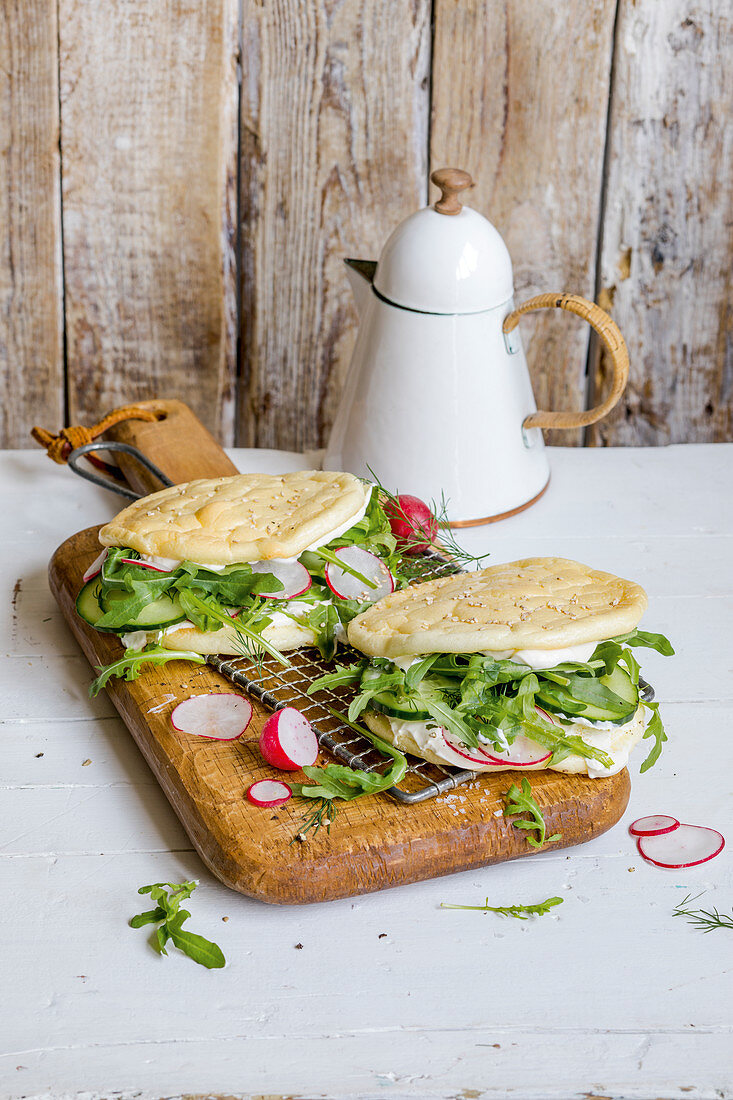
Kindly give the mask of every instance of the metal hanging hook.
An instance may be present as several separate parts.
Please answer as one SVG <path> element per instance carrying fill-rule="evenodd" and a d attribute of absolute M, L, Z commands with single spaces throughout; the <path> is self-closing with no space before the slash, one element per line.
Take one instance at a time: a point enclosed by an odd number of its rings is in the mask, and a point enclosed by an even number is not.
<path fill-rule="evenodd" d="M 125 443 L 100 441 L 86 444 L 75 449 L 68 455 L 68 466 L 79 476 L 97 485 L 114 492 L 130 500 L 137 500 L 146 495 L 136 492 L 127 486 L 115 483 L 112 479 L 79 465 L 82 458 L 94 452 L 102 451 L 122 453 L 133 458 L 158 479 L 163 487 L 171 487 L 174 483 L 136 447 Z"/>

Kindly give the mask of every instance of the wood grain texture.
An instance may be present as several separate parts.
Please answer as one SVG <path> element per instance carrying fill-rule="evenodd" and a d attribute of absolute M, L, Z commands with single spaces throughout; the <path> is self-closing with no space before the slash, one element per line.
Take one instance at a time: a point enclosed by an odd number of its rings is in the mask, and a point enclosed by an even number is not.
<path fill-rule="evenodd" d="M 242 381 L 238 443 L 301 450 L 322 445 L 328 433 L 355 338 L 357 319 L 343 263 L 344 257 L 376 258 L 390 231 L 403 218 L 426 201 L 430 2 L 386 3 L 365 1 L 287 0 L 274 4 L 244 0 L 241 127 L 242 341 Z"/>
<path fill-rule="evenodd" d="M 626 336 L 631 357 L 631 377 L 626 394 L 615 414 L 595 428 L 593 440 L 608 445 L 730 440 L 733 429 L 733 361 L 731 357 L 731 280 L 733 177 L 733 69 L 730 63 L 733 23 L 730 6 L 709 0 L 621 0 L 612 96 L 607 197 L 603 229 L 601 304 L 610 310 Z M 608 366 L 601 360 L 597 375 L 599 387 L 605 384 Z"/>
<path fill-rule="evenodd" d="M 173 707 L 184 698 L 209 691 L 232 691 L 230 683 L 210 668 L 178 662 L 146 671 L 136 682 L 111 681 L 108 692 L 205 864 L 227 887 L 270 903 L 300 904 L 359 894 L 534 854 L 523 833 L 502 817 L 503 796 L 519 775 L 512 772 L 485 775 L 452 794 L 406 808 L 385 795 L 368 796 L 340 806 L 329 834 L 321 830 L 315 838 L 291 844 L 309 807 L 296 798 L 274 811 L 260 809 L 245 800 L 246 789 L 257 779 L 283 777 L 263 761 L 258 748 L 259 735 L 269 712 L 253 699 L 254 717 L 242 738 L 233 743 L 207 741 L 174 731 L 169 720 Z M 547 824 L 548 835 L 559 831 L 563 839 L 546 847 L 555 850 L 584 842 L 610 828 L 623 815 L 631 790 L 627 769 L 608 779 L 596 780 L 550 772 L 532 773 L 532 789 Z M 107 664 L 121 653 L 119 640 L 88 627 L 75 612 L 74 604 L 84 569 L 98 553 L 98 526 L 78 533 L 59 547 L 50 564 L 50 586 L 75 636 L 93 665 Z M 301 772 L 288 776 L 298 782 L 308 782 Z"/>
<path fill-rule="evenodd" d="M 184 398 L 224 442 L 232 442 L 236 345 L 235 242 L 236 226 L 237 0 L 164 0 L 160 2 L 60 0 L 60 75 L 65 263 L 70 419 L 91 420 L 113 406 L 162 394 Z"/>
<path fill-rule="evenodd" d="M 487 216 L 503 234 L 514 263 L 516 303 L 543 292 L 565 291 L 593 298 L 615 0 L 571 0 L 559 5 L 550 0 L 482 0 L 464 5 L 453 0 L 435 0 L 432 114 L 430 168 L 452 165 L 469 171 L 476 182 L 475 190 L 464 194 L 465 202 Z M 578 321 L 546 312 L 522 321 L 521 329 L 539 408 L 555 410 L 580 410 L 586 408 L 586 365 L 589 329 Z M 548 442 L 564 445 L 583 442 L 578 429 L 547 434 Z"/>
<path fill-rule="evenodd" d="M 37 422 L 61 425 L 64 406 L 62 278 L 61 274 L 56 3 L 52 0 L 6 0 L 0 7 L 0 264 L 0 445 L 7 447 L 27 446 L 30 426 Z"/>

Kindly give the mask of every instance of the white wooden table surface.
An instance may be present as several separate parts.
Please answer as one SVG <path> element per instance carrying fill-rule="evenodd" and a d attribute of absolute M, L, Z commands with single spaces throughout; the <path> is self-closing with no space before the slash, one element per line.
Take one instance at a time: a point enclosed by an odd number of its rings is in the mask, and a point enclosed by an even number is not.
<path fill-rule="evenodd" d="M 352 899 L 301 908 L 270 907 L 227 891 L 206 871 L 106 696 L 88 700 L 89 667 L 57 611 L 46 584 L 46 562 L 62 539 L 118 510 L 118 498 L 82 482 L 35 451 L 0 455 L 0 514 L 3 518 L 2 691 L 0 778 L 0 919 L 2 938 L 0 1018 L 0 1093 L 4 1096 L 166 1097 L 193 1094 L 394 1097 L 717 1097 L 733 1095 L 733 933 L 722 929 L 704 936 L 671 913 L 687 892 L 706 892 L 701 904 L 733 909 L 733 678 L 731 648 L 733 601 L 731 485 L 733 445 L 637 450 L 554 450 L 552 486 L 542 501 L 521 516 L 467 534 L 465 544 L 491 550 L 493 563 L 534 554 L 568 555 L 642 582 L 651 598 L 643 626 L 667 634 L 678 649 L 674 660 L 642 651 L 643 668 L 661 700 L 670 740 L 657 767 L 640 777 L 635 752 L 631 804 L 623 821 L 607 834 L 579 848 Z M 208 972 L 177 953 L 158 959 L 126 922 L 141 906 L 136 887 L 154 881 L 199 878 L 190 927 L 219 942 L 229 961 L 225 970 Z M 640 860 L 625 825 L 650 811 L 720 828 L 728 837 L 728 848 L 709 864 L 678 872 L 658 870 Z M 525 923 L 482 913 L 440 910 L 440 901 L 495 904 L 536 901 L 557 893 L 566 899 L 555 915 Z M 298 457 L 239 451 L 232 455 L 242 470 L 298 467 Z"/>

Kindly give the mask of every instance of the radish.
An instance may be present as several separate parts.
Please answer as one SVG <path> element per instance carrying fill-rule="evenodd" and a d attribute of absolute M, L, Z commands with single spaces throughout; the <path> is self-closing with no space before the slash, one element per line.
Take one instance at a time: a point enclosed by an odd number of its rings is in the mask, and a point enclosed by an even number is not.
<path fill-rule="evenodd" d="M 311 725 L 302 713 L 293 707 L 284 707 L 270 716 L 265 723 L 260 736 L 259 745 L 263 757 L 268 763 L 281 770 L 292 771 L 314 764 L 317 760 L 319 748 L 317 737 Z"/>
<path fill-rule="evenodd" d="M 174 729 L 180 732 L 220 741 L 229 741 L 238 739 L 245 731 L 252 717 L 252 705 L 246 697 L 233 693 L 209 693 L 193 696 L 177 705 L 171 715 L 171 722 Z"/>
<path fill-rule="evenodd" d="M 324 573 L 327 585 L 338 598 L 351 600 L 375 602 L 394 591 L 394 578 L 385 564 L 378 556 L 363 548 L 354 545 L 340 548 L 334 551 L 335 556 L 372 582 L 373 588 L 348 572 L 331 563 L 326 565 Z"/>
<path fill-rule="evenodd" d="M 139 566 L 153 571 L 165 573 L 173 571 L 169 568 L 164 568 L 158 565 L 148 561 L 144 561 L 140 559 L 125 558 L 121 558 L 119 562 L 135 566 Z"/>
<path fill-rule="evenodd" d="M 498 751 L 486 749 L 485 753 L 489 761 L 493 763 L 508 765 L 515 768 L 528 770 L 541 767 L 551 758 L 552 753 L 527 736 L 520 732 L 507 749 Z"/>
<path fill-rule="evenodd" d="M 641 836 L 637 841 L 637 848 L 644 859 L 660 867 L 677 869 L 690 867 L 706 862 L 719 854 L 725 846 L 724 836 L 715 829 L 682 823 L 668 833 Z"/>
<path fill-rule="evenodd" d="M 484 766 L 490 764 L 498 766 L 504 762 L 489 758 L 488 753 L 480 747 L 470 747 L 459 741 L 444 728 L 442 730 L 443 738 L 448 748 L 464 760 L 474 764 L 479 764 Z"/>
<path fill-rule="evenodd" d="M 675 818 L 668 815 L 656 814 L 658 815 L 649 815 L 635 820 L 629 827 L 629 833 L 638 837 L 663 835 L 674 831 L 680 826 L 680 822 Z"/>
<path fill-rule="evenodd" d="M 265 808 L 278 807 L 288 801 L 292 795 L 292 790 L 286 783 L 276 780 L 260 780 L 252 784 L 246 792 L 246 798 L 254 805 Z"/>
<path fill-rule="evenodd" d="M 284 587 L 282 591 L 270 593 L 259 593 L 262 596 L 278 600 L 289 600 L 306 592 L 312 586 L 312 579 L 307 569 L 300 562 L 268 561 L 251 563 L 252 573 L 263 574 L 270 574 L 282 583 Z"/>
<path fill-rule="evenodd" d="M 438 526 L 435 516 L 427 505 L 420 499 L 411 495 L 400 495 L 384 504 L 384 511 L 389 521 L 391 530 L 397 541 L 399 549 L 406 555 L 416 555 L 427 551 L 437 538 Z"/>
<path fill-rule="evenodd" d="M 100 573 L 102 565 L 106 559 L 108 554 L 108 548 L 105 547 L 83 574 L 82 580 L 85 583 L 92 579 Z"/>

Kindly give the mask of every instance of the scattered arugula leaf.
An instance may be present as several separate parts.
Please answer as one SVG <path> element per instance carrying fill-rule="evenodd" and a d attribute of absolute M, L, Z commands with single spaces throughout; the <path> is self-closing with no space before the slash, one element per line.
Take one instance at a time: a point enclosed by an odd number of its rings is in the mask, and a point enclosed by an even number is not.
<path fill-rule="evenodd" d="M 223 967 L 226 959 L 218 945 L 181 927 L 190 917 L 190 912 L 180 908 L 181 902 L 189 898 L 198 885 L 195 880 L 179 884 L 157 883 L 139 888 L 138 894 L 150 894 L 152 900 L 158 903 L 156 908 L 139 914 L 129 920 L 130 927 L 139 928 L 152 923 L 160 923 L 149 939 L 150 945 L 160 954 L 167 955 L 166 946 L 169 940 L 180 950 L 201 965 L 209 969 Z"/>
<path fill-rule="evenodd" d="M 554 834 L 546 838 L 546 824 L 540 809 L 532 794 L 531 786 L 527 779 L 523 777 L 521 790 L 513 783 L 505 795 L 505 807 L 503 816 L 507 819 L 510 815 L 528 812 L 530 819 L 515 820 L 512 824 L 516 827 L 524 830 L 537 831 L 539 835 L 539 840 L 527 834 L 527 842 L 533 847 L 539 849 L 545 844 L 561 839 L 561 834 Z"/>
<path fill-rule="evenodd" d="M 181 651 L 168 649 L 156 644 L 150 644 L 141 650 L 131 650 L 127 649 L 122 657 L 106 666 L 95 666 L 100 673 L 90 686 L 89 691 L 90 697 L 95 697 L 113 676 L 121 677 L 129 681 L 137 677 L 143 664 L 148 663 L 154 666 L 160 666 L 172 660 L 186 660 L 198 664 L 205 664 L 205 658 L 199 654 L 191 651 Z"/>
<path fill-rule="evenodd" d="M 704 933 L 708 933 L 719 928 L 725 928 L 733 930 L 733 912 L 729 915 L 720 913 L 716 907 L 711 910 L 694 910 L 688 907 L 704 895 L 704 891 L 693 897 L 688 894 L 673 910 L 673 915 L 685 917 L 688 923 Z"/>
<path fill-rule="evenodd" d="M 555 896 L 538 903 L 527 905 L 520 904 L 508 906 L 489 906 L 487 897 L 485 905 L 464 905 L 441 902 L 441 908 L 463 910 L 474 910 L 486 912 L 493 912 L 505 916 L 509 916 L 517 919 L 526 920 L 532 916 L 542 916 L 547 914 L 551 908 L 563 903 L 563 898 Z"/>

